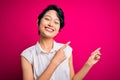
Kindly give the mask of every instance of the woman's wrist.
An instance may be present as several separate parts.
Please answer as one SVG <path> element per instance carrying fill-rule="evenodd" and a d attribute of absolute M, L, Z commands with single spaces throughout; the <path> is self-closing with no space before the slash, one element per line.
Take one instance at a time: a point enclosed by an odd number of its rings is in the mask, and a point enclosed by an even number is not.
<path fill-rule="evenodd" d="M 87 66 L 92 67 L 94 64 L 92 62 L 88 61 L 84 64 Z"/>
<path fill-rule="evenodd" d="M 58 66 L 59 64 L 54 58 L 51 62 L 53 65 Z"/>

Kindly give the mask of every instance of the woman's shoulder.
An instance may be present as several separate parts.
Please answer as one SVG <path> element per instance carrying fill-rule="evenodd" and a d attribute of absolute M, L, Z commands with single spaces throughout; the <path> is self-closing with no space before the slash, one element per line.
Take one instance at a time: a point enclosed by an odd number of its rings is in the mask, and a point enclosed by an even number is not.
<path fill-rule="evenodd" d="M 22 51 L 22 53 L 20 55 L 27 59 L 31 64 L 33 61 L 33 55 L 35 52 L 35 45 L 33 45 L 29 47 Z"/>

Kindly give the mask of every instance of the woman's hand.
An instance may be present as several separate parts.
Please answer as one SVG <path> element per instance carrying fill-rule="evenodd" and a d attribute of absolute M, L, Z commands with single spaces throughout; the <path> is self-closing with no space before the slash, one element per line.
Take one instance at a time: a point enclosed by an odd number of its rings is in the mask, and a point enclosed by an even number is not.
<path fill-rule="evenodd" d="M 59 49 L 56 53 L 52 61 L 57 65 L 58 65 L 67 58 L 66 57 L 64 50 L 70 43 L 70 41 L 68 42 Z"/>
<path fill-rule="evenodd" d="M 91 53 L 91 55 L 88 59 L 86 63 L 87 64 L 92 66 L 92 65 L 96 64 L 99 60 L 101 55 L 100 50 L 102 48 L 99 48 L 97 49 Z"/>
<path fill-rule="evenodd" d="M 78 73 L 76 74 L 75 75 L 73 79 L 74 80 L 83 80 L 84 79 L 86 75 L 92 67 L 92 66 L 98 62 L 100 58 L 101 53 L 100 52 L 100 48 L 97 49 L 91 53 L 91 54 L 84 66 L 80 69 Z"/>

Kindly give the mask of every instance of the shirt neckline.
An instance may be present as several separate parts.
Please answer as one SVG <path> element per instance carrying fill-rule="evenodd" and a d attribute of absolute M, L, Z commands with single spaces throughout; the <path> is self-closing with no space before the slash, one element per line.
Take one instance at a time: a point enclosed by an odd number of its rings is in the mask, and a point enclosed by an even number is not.
<path fill-rule="evenodd" d="M 48 52 L 42 49 L 39 42 L 37 42 L 36 46 L 38 54 L 39 53 L 49 54 L 48 53 Z M 49 53 L 53 53 L 58 50 L 59 47 L 58 46 L 55 40 L 53 43 L 53 47 Z"/>

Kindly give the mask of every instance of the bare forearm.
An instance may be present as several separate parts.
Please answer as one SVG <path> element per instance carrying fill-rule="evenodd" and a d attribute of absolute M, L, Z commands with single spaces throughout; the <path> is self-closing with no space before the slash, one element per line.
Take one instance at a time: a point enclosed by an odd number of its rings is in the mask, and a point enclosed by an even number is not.
<path fill-rule="evenodd" d="M 80 71 L 79 69 L 79 72 L 74 76 L 73 80 L 83 80 L 86 75 L 92 67 L 93 65 L 87 63 L 86 62 Z"/>
<path fill-rule="evenodd" d="M 60 65 L 62 61 L 63 62 L 66 58 L 66 56 L 64 52 L 64 48 L 66 48 L 69 44 L 71 42 L 68 42 L 60 48 L 56 53 L 54 57 L 51 62 L 47 68 L 38 79 L 39 80 L 50 80 L 51 77 L 54 72 L 59 65 L 59 63 Z"/>
<path fill-rule="evenodd" d="M 92 52 L 90 57 L 89 57 L 87 61 L 80 71 L 75 75 L 73 80 L 80 80 L 84 79 L 84 78 L 89 71 L 92 67 L 92 66 L 98 62 L 100 58 L 101 52 L 100 54 L 100 49 L 102 48 L 97 48 L 96 50 Z"/>
<path fill-rule="evenodd" d="M 51 77 L 56 68 L 57 68 L 58 64 L 57 64 L 53 61 L 51 61 L 51 62 L 47 68 L 38 79 L 39 80 L 50 80 Z"/>

